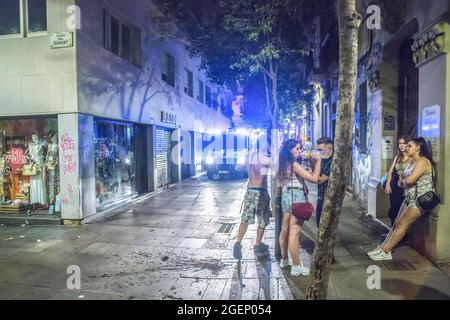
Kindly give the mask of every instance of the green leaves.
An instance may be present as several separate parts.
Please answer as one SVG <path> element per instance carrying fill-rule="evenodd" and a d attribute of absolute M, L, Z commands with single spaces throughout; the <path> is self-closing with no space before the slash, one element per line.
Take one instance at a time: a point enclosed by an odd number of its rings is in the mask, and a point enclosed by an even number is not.
<path fill-rule="evenodd" d="M 305 86 L 305 73 L 301 76 L 297 76 L 300 64 L 304 64 L 310 50 L 307 31 L 317 6 L 316 1 L 280 0 L 160 0 L 160 5 L 170 17 L 169 21 L 177 25 L 190 43 L 189 50 L 201 59 L 202 65 L 210 78 L 218 84 L 234 88 L 237 83 L 244 88 L 253 86 L 265 76 L 268 82 L 261 94 L 266 102 L 267 114 L 273 115 L 278 122 L 278 115 L 272 113 L 277 105 L 282 109 L 295 109 L 299 100 L 303 100 L 303 90 Z"/>

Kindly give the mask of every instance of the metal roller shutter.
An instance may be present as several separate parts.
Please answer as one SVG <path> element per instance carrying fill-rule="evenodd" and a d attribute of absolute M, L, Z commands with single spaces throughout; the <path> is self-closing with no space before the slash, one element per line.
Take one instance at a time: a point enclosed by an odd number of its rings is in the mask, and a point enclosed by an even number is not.
<path fill-rule="evenodd" d="M 158 188 L 165 186 L 171 182 L 170 165 L 169 163 L 170 159 L 169 155 L 171 142 L 171 132 L 167 129 L 160 127 L 156 127 L 156 142 L 155 140 L 156 153 L 157 183 Z"/>

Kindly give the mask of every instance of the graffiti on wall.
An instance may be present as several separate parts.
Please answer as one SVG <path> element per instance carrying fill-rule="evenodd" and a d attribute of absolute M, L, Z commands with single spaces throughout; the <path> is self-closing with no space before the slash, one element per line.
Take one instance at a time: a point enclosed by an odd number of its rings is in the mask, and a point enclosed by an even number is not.
<path fill-rule="evenodd" d="M 76 158 L 76 153 L 74 140 L 66 133 L 61 136 L 60 141 L 61 156 L 62 160 L 61 163 L 61 167 L 63 174 L 75 173 L 77 165 Z"/>

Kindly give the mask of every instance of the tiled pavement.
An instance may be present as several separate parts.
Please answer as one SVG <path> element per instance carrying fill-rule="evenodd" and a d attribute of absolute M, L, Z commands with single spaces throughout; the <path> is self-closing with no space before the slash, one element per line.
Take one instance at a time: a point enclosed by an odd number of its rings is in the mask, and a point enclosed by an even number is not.
<path fill-rule="evenodd" d="M 243 242 L 244 257 L 240 265 L 231 257 L 245 184 L 242 180 L 210 181 L 202 177 L 185 181 L 131 206 L 113 213 L 104 219 L 77 227 L 0 227 L 0 299 L 239 299 L 304 299 L 307 277 L 291 277 L 288 271 L 280 270 L 274 256 L 275 231 L 273 219 L 264 239 L 271 247 L 270 256 L 263 260 L 255 259 L 252 248 L 256 227 L 250 227 Z M 448 299 L 450 295 L 449 280 L 439 269 L 408 247 L 400 247 L 394 254 L 395 262 L 377 263 L 381 271 L 381 290 L 368 290 L 367 285 L 367 268 L 375 263 L 368 260 L 364 253 L 375 246 L 386 229 L 360 213 L 356 204 L 347 198 L 342 216 L 335 253 L 337 262 L 332 268 L 328 299 L 423 299 L 427 298 Z M 307 266 L 314 246 L 315 228 L 313 219 L 305 225 L 301 243 L 302 261 Z M 81 271 L 81 290 L 67 289 L 67 268 L 72 265 L 79 266 Z"/>

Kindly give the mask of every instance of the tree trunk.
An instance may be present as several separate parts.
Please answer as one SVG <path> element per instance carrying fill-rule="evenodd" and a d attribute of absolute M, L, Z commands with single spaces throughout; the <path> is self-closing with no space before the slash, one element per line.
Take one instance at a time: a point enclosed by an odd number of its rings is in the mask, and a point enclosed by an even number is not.
<path fill-rule="evenodd" d="M 278 80 L 277 69 L 276 67 L 274 68 L 272 63 L 270 63 L 270 70 L 271 76 L 270 76 L 272 83 L 272 91 L 273 111 L 273 117 L 272 121 L 273 129 L 278 129 L 279 125 L 279 112 L 278 89 Z"/>
<path fill-rule="evenodd" d="M 358 50 L 358 31 L 360 19 L 355 7 L 355 0 L 337 0 L 337 10 L 339 26 L 339 90 L 334 159 L 332 164 L 332 168 L 316 243 L 306 295 L 307 300 L 326 300 L 328 287 L 331 259 L 335 243 L 337 229 L 348 180 L 347 179 L 350 169 L 352 142 L 352 135 L 354 119 L 354 107 L 356 92 L 357 62 Z"/>
<path fill-rule="evenodd" d="M 272 126 L 274 125 L 274 118 L 272 105 L 270 97 L 270 92 L 271 92 L 267 78 L 267 76 L 263 70 L 262 74 L 264 81 L 265 88 L 266 108 L 266 112 L 270 119 L 272 124 Z M 272 127 L 272 129 L 276 128 L 274 127 Z"/>

